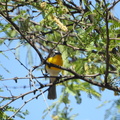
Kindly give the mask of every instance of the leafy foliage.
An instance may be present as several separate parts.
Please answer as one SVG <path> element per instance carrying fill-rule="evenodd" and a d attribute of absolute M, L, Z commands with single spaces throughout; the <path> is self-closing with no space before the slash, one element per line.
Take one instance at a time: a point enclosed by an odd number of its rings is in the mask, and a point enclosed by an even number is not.
<path fill-rule="evenodd" d="M 119 120 L 120 116 L 120 100 L 118 99 L 119 100 L 111 101 L 106 101 L 98 107 L 101 108 L 99 107 L 104 107 L 104 105 L 109 104 L 111 104 L 111 106 L 106 110 L 104 119 L 106 120 L 110 119 L 108 120 Z"/>
<path fill-rule="evenodd" d="M 78 105 L 82 102 L 81 90 L 82 91 L 86 92 L 90 97 L 94 96 L 99 100 L 102 94 L 94 89 L 93 85 L 101 87 L 101 90 L 108 89 L 113 90 L 115 95 L 120 95 L 120 90 L 119 86 L 120 82 L 119 80 L 120 70 L 120 54 L 119 56 L 120 49 L 119 34 L 120 28 L 120 24 L 119 20 L 111 13 L 111 9 L 114 8 L 118 1 L 114 1 L 114 2 L 102 0 L 101 1 L 97 0 L 93 2 L 86 0 L 80 0 L 80 6 L 78 6 L 76 2 L 71 0 L 54 0 L 56 1 L 48 0 L 44 1 L 40 0 L 2 0 L 0 3 L 0 19 L 1 17 L 0 26 L 0 32 L 1 36 L 0 45 L 6 44 L 8 51 L 12 52 L 15 58 L 29 73 L 27 77 L 34 88 L 33 93 L 37 96 L 30 99 L 30 101 L 42 95 L 35 92 L 47 86 L 45 86 L 37 80 L 47 76 L 39 77 L 34 77 L 34 71 L 39 68 L 41 70 L 41 74 L 43 74 L 44 65 L 46 62 L 47 54 L 51 54 L 53 50 L 57 49 L 57 50 L 61 51 L 64 62 L 62 74 L 57 84 L 62 86 L 62 95 L 57 102 L 52 104 L 51 109 L 56 108 L 52 118 L 53 120 L 59 119 L 72 120 L 77 114 L 68 116 L 72 109 L 70 106 L 70 102 L 69 95 L 73 95 Z M 0 115 L 3 119 L 7 119 L 8 115 L 7 116 L 6 111 L 16 112 L 18 110 L 13 107 L 7 106 L 3 112 L 2 110 Z M 27 60 L 27 65 L 22 62 L 23 55 L 22 50 L 24 46 L 27 52 L 26 55 Z M 23 115 L 27 115 L 28 111 L 24 112 L 19 111 L 14 115 L 24 119 Z M 37 58 L 39 58 L 39 64 L 34 64 L 36 59 L 33 54 L 34 52 L 37 54 Z M 5 55 L 5 51 L 1 49 L 0 54 L 9 59 L 9 57 Z M 23 99 L 25 95 L 32 93 L 30 92 L 24 93 L 18 97 Z M 15 42 L 17 40 L 17 47 L 11 48 L 11 44 Z M 1 68 L 8 72 L 10 72 L 4 65 L 0 64 Z M 16 97 L 11 95 L 10 99 L 11 103 L 13 99 L 17 100 Z M 35 87 L 35 83 L 37 83 L 41 86 L 39 89 Z M 21 78 L 16 77 L 12 79 L 16 82 Z M 63 103 L 65 106 L 61 112 L 60 107 Z M 46 112 L 43 118 L 48 114 Z M 1 74 L 0 79 L 3 79 Z M 47 108 L 44 112 L 48 111 Z M 9 118 L 12 120 L 15 118 Z M 11 90 L 9 90 L 11 94 Z"/>

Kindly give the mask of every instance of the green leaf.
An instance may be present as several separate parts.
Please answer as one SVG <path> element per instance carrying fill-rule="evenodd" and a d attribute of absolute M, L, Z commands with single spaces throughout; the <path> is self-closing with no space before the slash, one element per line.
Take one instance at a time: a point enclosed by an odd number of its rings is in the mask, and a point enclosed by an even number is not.
<path fill-rule="evenodd" d="M 5 67 L 1 64 L 0 63 L 0 67 L 2 67 L 6 72 L 10 73 L 10 71 Z"/>

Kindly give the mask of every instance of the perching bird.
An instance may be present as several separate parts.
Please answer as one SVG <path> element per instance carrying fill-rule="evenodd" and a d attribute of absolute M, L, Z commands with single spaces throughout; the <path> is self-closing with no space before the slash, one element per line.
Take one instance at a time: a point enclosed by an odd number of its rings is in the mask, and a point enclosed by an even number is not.
<path fill-rule="evenodd" d="M 59 51 L 54 51 L 53 55 L 51 57 L 47 58 L 47 62 L 60 66 L 64 65 L 63 64 L 63 62 L 61 54 Z M 50 76 L 58 76 L 58 75 L 60 72 L 62 70 L 56 67 L 52 67 L 52 65 L 48 65 L 46 64 L 45 66 L 46 72 L 50 74 Z M 56 99 L 57 95 L 56 94 L 56 87 L 57 86 L 53 85 L 51 86 L 50 87 L 48 93 L 48 99 Z M 50 78 L 50 83 L 54 83 L 57 79 L 55 78 Z"/>

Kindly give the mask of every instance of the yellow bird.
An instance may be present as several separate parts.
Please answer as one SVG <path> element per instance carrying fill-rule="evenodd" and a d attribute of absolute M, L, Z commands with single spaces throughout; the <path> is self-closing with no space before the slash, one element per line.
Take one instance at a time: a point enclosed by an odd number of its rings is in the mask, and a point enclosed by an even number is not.
<path fill-rule="evenodd" d="M 63 62 L 61 54 L 59 51 L 54 51 L 54 54 L 50 57 L 47 59 L 47 62 L 60 66 L 64 65 L 63 64 Z M 46 63 L 45 68 L 46 72 L 50 74 L 50 76 L 58 76 L 59 72 L 60 74 L 61 69 L 54 67 L 53 68 L 51 64 L 49 67 Z M 48 93 L 48 99 L 56 99 L 57 95 L 56 94 L 56 87 L 57 86 L 53 85 L 51 86 L 50 87 Z M 54 83 L 56 80 L 56 78 L 50 78 L 50 83 Z"/>

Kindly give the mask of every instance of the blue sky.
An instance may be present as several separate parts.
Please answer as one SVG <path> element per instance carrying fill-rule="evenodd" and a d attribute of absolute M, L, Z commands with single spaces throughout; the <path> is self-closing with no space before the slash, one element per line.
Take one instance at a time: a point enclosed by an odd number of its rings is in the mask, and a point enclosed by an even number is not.
<path fill-rule="evenodd" d="M 106 101 L 110 100 L 113 101 L 119 98 L 119 97 L 114 96 L 114 94 L 113 92 L 109 90 L 104 90 L 106 91 L 100 93 L 102 94 L 101 100 L 96 99 L 95 97 L 89 98 L 87 94 L 85 92 L 81 92 L 82 99 L 82 103 L 77 105 L 73 95 L 72 97 L 70 94 L 70 98 L 71 102 L 70 107 L 73 108 L 71 115 L 74 114 L 79 113 L 79 115 L 74 119 L 77 120 L 104 120 L 105 110 L 109 108 L 111 104 L 105 104 L 105 106 L 100 108 L 96 108 Z M 22 66 L 20 64 L 15 58 L 15 57 L 11 51 L 4 52 L 5 55 L 0 55 L 0 64 L 1 64 L 10 71 L 10 73 L 5 71 L 0 65 L 0 74 L 3 75 L 4 78 L 8 78 L 21 77 L 26 76 L 28 73 L 28 71 Z M 44 95 L 46 99 L 44 102 L 44 98 L 41 95 L 39 98 L 32 101 L 25 105 L 23 109 L 21 110 L 26 110 L 27 108 L 30 112 L 30 113 L 26 118 L 26 120 L 41 120 L 41 118 L 43 115 L 43 110 L 46 109 L 46 105 L 45 102 L 46 101 L 49 106 L 54 102 L 58 101 L 57 100 L 57 99 L 53 101 L 54 100 L 48 100 L 47 97 L 47 91 Z M 25 86 L 23 85 L 29 86 L 29 80 L 25 79 L 19 79 L 17 85 L 13 80 L 9 80 L 1 81 L 0 83 L 0 87 L 4 87 L 2 88 L 6 91 L 0 94 L 6 96 L 10 96 L 10 92 L 7 90 L 6 90 L 5 86 L 8 86 L 8 89 L 10 89 L 12 94 L 14 95 L 18 95 L 28 91 L 30 90 L 29 87 L 25 89 L 21 88 L 14 89 L 9 87 L 16 86 L 21 87 Z M 30 100 L 29 99 L 35 95 L 31 94 L 27 96 L 22 100 L 20 99 L 11 104 L 11 106 L 13 105 L 19 108 L 20 107 L 23 105 L 24 101 Z M 25 65 L 27 65 L 26 52 L 26 48 L 23 47 L 19 50 L 21 50 L 20 56 L 22 57 L 21 60 Z M 120 2 L 113 11 L 113 12 L 120 20 Z M 33 50 L 34 65 L 39 65 L 39 60 L 37 56 Z M 61 93 L 61 86 L 57 86 L 57 95 L 59 99 L 59 97 Z M 15 48 L 13 47 L 17 46 L 18 42 L 16 41 L 10 45 L 10 48 Z M 0 46 L 0 50 L 6 50 L 8 49 L 5 45 L 1 45 L 3 46 Z M 40 71 L 36 71 L 35 70 L 34 75 L 39 76 L 41 76 L 41 72 Z M 40 81 L 45 84 L 49 82 L 47 79 L 46 81 L 43 79 Z M 45 119 L 46 120 L 52 120 L 49 114 Z M 96 90 L 99 91 L 98 87 L 95 87 Z M 17 120 L 22 120 L 18 118 L 17 118 Z M 8 57 L 8 58 L 6 57 L 7 55 Z"/>

